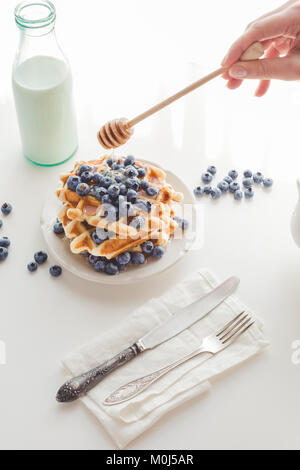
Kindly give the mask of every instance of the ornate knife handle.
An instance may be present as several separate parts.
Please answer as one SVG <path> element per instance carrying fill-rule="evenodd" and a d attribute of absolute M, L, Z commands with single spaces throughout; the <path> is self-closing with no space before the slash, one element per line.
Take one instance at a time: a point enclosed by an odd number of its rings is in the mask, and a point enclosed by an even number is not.
<path fill-rule="evenodd" d="M 141 377 L 126 384 L 117 389 L 108 396 L 104 401 L 104 405 L 115 405 L 126 401 L 136 396 L 142 392 L 161 377 L 167 373 L 181 364 L 198 355 L 206 352 L 210 352 L 205 347 L 200 347 L 194 352 L 189 354 L 175 362 L 159 370 L 142 377 Z M 208 356 L 205 360 L 210 358 Z"/>
<path fill-rule="evenodd" d="M 71 379 L 61 386 L 57 393 L 56 398 L 57 401 L 62 403 L 74 401 L 97 385 L 102 379 L 110 373 L 131 360 L 139 354 L 143 350 L 135 343 L 111 359 L 110 359 L 93 369 L 77 377 Z"/>

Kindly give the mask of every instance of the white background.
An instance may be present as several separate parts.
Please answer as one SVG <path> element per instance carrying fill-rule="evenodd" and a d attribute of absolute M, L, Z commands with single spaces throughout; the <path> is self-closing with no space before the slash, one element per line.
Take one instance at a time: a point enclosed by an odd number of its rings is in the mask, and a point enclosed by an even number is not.
<path fill-rule="evenodd" d="M 210 162 L 216 164 L 221 178 L 231 168 L 261 170 L 276 181 L 271 191 L 258 190 L 253 201 L 238 203 L 228 196 L 215 203 L 209 200 L 202 200 L 204 244 L 169 272 L 138 286 L 116 287 L 100 287 L 80 280 L 66 272 L 57 280 L 51 279 L 45 266 L 32 276 L 25 269 L 34 252 L 45 247 L 39 228 L 40 211 L 47 193 L 55 188 L 57 177 L 70 163 L 61 168 L 43 169 L 31 165 L 23 158 L 11 93 L 11 67 L 18 40 L 18 33 L 13 16 L 14 1 L 2 0 L 0 36 L 1 65 L 0 82 L 0 201 L 8 200 L 15 207 L 0 233 L 12 239 L 9 259 L 0 265 L 0 337 L 7 346 L 7 365 L 0 367 L 0 447 L 6 449 L 22 448 L 113 449 L 113 444 L 98 422 L 79 403 L 60 407 L 55 401 L 56 388 L 65 380 L 59 361 L 66 353 L 111 327 L 152 296 L 158 296 L 168 287 L 198 268 L 208 267 L 221 279 L 233 274 L 241 277 L 239 295 L 264 321 L 272 346 L 257 358 L 217 379 L 211 392 L 203 398 L 194 400 L 175 410 L 132 444 L 131 449 L 300 448 L 299 411 L 300 366 L 291 364 L 292 342 L 300 337 L 299 297 L 300 253 L 292 241 L 289 229 L 290 217 L 297 200 L 296 177 L 300 176 L 299 133 L 300 83 L 274 83 L 267 96 L 262 99 L 253 98 L 255 83 L 248 83 L 235 92 L 227 90 L 221 78 L 138 126 L 134 137 L 124 150 L 158 162 L 176 172 L 192 187 L 200 183 L 200 175 Z M 96 0 L 74 1 L 56 0 L 58 38 L 72 65 L 79 122 L 80 144 L 78 158 L 85 159 L 102 154 L 95 137 L 98 127 L 108 119 L 120 116 L 132 117 L 202 74 L 217 68 L 229 45 L 251 20 L 282 3 L 274 0 L 224 1 L 135 0 L 106 2 Z"/>

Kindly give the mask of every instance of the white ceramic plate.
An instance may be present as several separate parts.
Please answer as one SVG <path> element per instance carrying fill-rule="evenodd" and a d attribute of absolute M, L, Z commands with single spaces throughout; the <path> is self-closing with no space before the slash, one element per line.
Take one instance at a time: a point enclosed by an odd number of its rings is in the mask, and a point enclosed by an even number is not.
<path fill-rule="evenodd" d="M 184 194 L 184 202 L 174 207 L 177 214 L 182 214 L 182 208 L 183 204 L 189 204 L 190 223 L 189 227 L 184 233 L 182 238 L 172 240 L 167 247 L 165 255 L 159 260 L 149 259 L 145 265 L 139 266 L 130 265 L 125 272 L 112 276 L 96 272 L 88 262 L 86 258 L 79 255 L 74 255 L 69 248 L 69 240 L 56 235 L 53 231 L 53 226 L 56 220 L 61 203 L 56 196 L 54 191 L 48 198 L 43 208 L 41 218 L 41 228 L 50 252 L 61 266 L 81 278 L 91 281 L 104 284 L 112 284 L 116 285 L 133 283 L 144 280 L 170 268 L 182 258 L 186 252 L 190 250 L 195 238 L 195 232 L 194 227 L 195 221 L 194 196 L 187 186 L 174 174 L 171 171 L 165 170 L 167 177 L 167 182 L 171 184 L 176 190 Z M 144 160 L 145 162 L 158 167 L 159 166 L 155 163 Z"/>

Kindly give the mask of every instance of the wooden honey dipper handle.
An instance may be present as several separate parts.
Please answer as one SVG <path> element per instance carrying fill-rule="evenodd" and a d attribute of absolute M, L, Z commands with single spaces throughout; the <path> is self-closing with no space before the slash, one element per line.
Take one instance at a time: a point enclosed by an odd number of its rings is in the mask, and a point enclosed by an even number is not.
<path fill-rule="evenodd" d="M 128 122 L 128 127 L 132 127 L 143 120 L 184 96 L 208 82 L 214 78 L 222 74 L 226 71 L 226 68 L 221 67 L 202 78 L 193 83 L 180 91 L 154 106 L 144 112 Z M 255 60 L 259 58 L 263 55 L 264 49 L 261 43 L 255 42 L 244 52 L 240 58 L 241 61 Z"/>
<path fill-rule="evenodd" d="M 104 126 L 101 127 L 97 135 L 99 141 L 102 146 L 107 149 L 116 148 L 126 143 L 133 133 L 133 126 L 157 112 L 184 96 L 208 82 L 214 78 L 224 73 L 227 69 L 222 67 L 214 71 L 173 95 L 147 110 L 130 121 L 124 118 L 107 122 Z M 261 43 L 255 42 L 244 52 L 240 58 L 240 60 L 246 61 L 251 60 L 255 60 L 261 57 L 264 53 L 264 49 Z"/>

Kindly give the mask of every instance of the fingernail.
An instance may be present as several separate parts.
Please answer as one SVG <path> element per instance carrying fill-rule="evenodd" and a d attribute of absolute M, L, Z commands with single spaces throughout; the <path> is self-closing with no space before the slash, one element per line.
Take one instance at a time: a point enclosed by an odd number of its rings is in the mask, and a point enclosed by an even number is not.
<path fill-rule="evenodd" d="M 234 65 L 229 71 L 229 75 L 233 78 L 242 79 L 240 78 L 245 78 L 248 74 L 247 70 L 242 66 L 238 65 Z"/>

